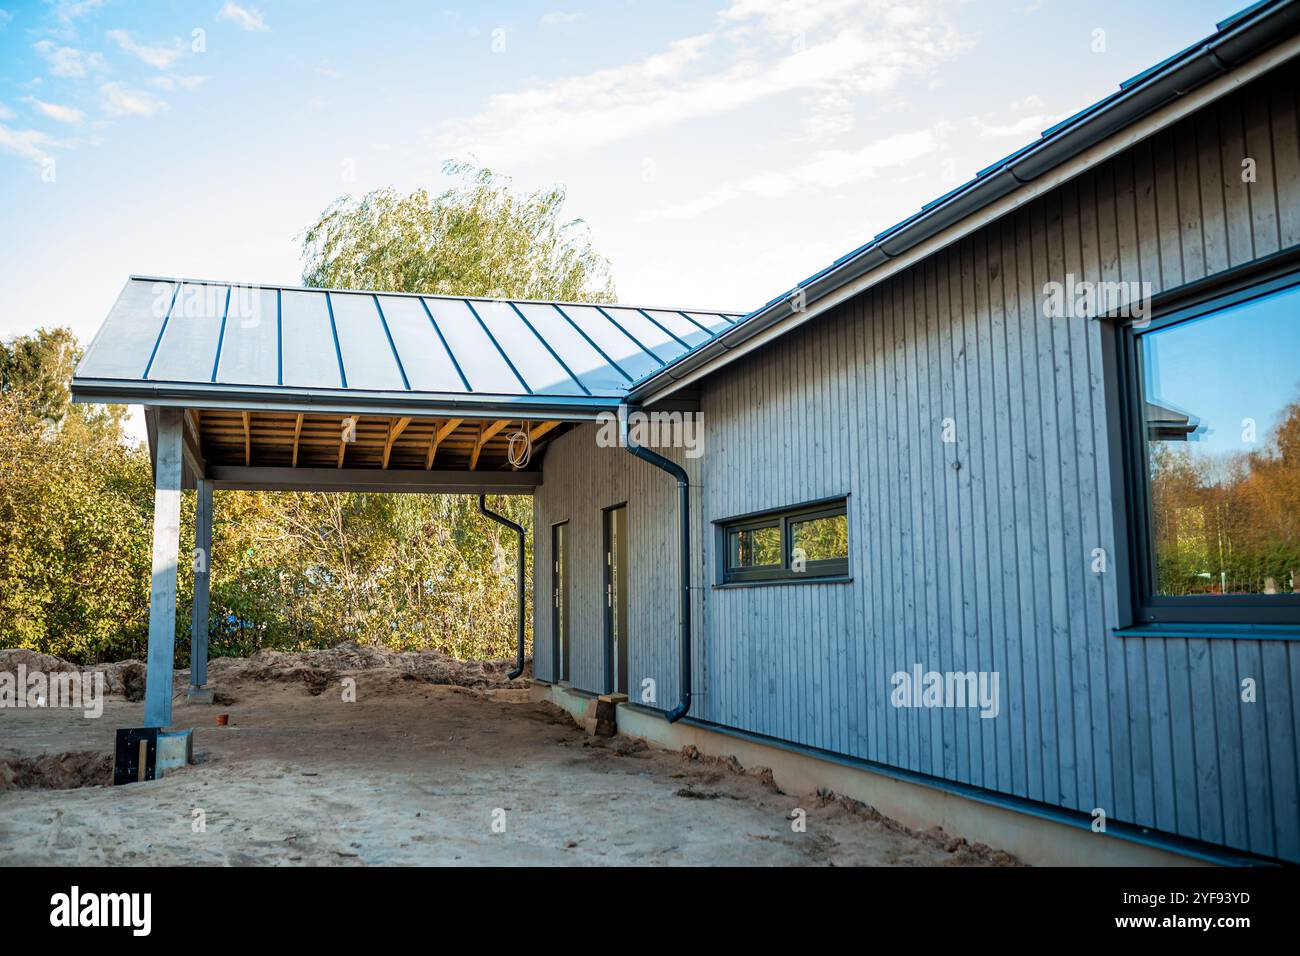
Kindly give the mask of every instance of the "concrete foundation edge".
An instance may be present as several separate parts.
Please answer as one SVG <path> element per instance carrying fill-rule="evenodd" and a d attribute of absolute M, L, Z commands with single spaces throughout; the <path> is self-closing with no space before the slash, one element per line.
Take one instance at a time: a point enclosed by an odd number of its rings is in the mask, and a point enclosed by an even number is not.
<path fill-rule="evenodd" d="M 1026 813 L 994 806 L 936 788 L 898 779 L 861 768 L 846 766 L 801 753 L 688 724 L 671 724 L 655 715 L 620 705 L 617 716 L 618 733 L 663 749 L 678 750 L 691 744 L 704 754 L 717 757 L 734 756 L 745 768 L 769 767 L 780 790 L 791 795 L 813 794 L 820 788 L 858 800 L 914 830 L 941 827 L 945 833 L 1009 852 L 1025 863 L 1036 865 L 1102 866 L 1167 866 L 1208 865 L 1206 861 L 1170 850 L 1112 837 Z M 557 685 L 534 685 L 534 696 L 563 708 L 581 723 L 592 699 Z"/>

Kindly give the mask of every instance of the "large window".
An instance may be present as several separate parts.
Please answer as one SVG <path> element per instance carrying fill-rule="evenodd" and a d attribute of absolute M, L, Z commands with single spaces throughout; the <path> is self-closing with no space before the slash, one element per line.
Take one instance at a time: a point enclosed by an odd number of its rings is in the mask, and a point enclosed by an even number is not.
<path fill-rule="evenodd" d="M 848 525 L 845 499 L 835 499 L 794 508 L 751 515 L 718 523 L 722 555 L 721 578 L 723 584 L 755 582 L 786 582 L 813 581 L 845 577 L 848 573 Z"/>
<path fill-rule="evenodd" d="M 1126 328 L 1123 353 L 1128 388 L 1129 478 L 1132 489 L 1136 616 L 1140 622 L 1300 623 L 1300 274 L 1224 293 Z"/>

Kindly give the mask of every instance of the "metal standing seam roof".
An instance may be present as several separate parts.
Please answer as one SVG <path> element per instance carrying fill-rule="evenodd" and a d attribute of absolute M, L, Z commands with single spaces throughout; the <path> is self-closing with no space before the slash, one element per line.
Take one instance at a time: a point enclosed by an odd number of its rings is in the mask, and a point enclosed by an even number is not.
<path fill-rule="evenodd" d="M 198 405 L 204 396 L 243 403 L 284 399 L 406 402 L 421 395 L 448 405 L 609 406 L 623 400 L 630 386 L 733 327 L 739 314 L 705 310 L 443 296 L 374 291 L 332 290 L 140 276 L 131 276 L 74 374 L 74 394 L 86 400 L 141 401 L 192 396 Z"/>
<path fill-rule="evenodd" d="M 1300 23 L 1300 1 L 1261 0 L 1217 24 L 1214 34 L 1120 84 L 1117 91 L 1043 132 L 1038 139 L 1002 159 L 779 296 L 747 313 L 343 291 L 132 277 L 73 377 L 73 393 L 79 400 L 128 402 L 175 401 L 197 391 L 233 403 L 250 403 L 260 391 L 268 402 L 345 400 L 357 404 L 375 396 L 397 397 L 403 409 L 437 397 L 449 405 L 544 406 L 558 410 L 652 400 L 686 376 L 728 361 L 728 353 L 799 311 L 811 318 L 819 300 L 1046 173 L 1109 136 L 1295 33 Z M 239 292 L 234 313 L 221 298 L 222 290 Z M 807 305 L 794 305 L 798 293 Z"/>

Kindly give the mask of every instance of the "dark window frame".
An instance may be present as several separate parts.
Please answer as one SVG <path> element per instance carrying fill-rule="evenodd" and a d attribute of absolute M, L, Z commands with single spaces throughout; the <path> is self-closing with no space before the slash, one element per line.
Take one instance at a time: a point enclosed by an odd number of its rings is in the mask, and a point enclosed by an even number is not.
<path fill-rule="evenodd" d="M 796 571 L 791 567 L 793 542 L 792 525 L 804 521 L 843 516 L 848 519 L 848 495 L 843 495 L 788 507 L 715 520 L 717 539 L 717 586 L 765 584 L 814 583 L 847 580 L 849 575 L 849 557 L 808 561 L 804 571 Z M 776 526 L 779 530 L 780 564 L 743 567 L 732 567 L 731 562 L 730 540 L 732 533 Z"/>
<path fill-rule="evenodd" d="M 1155 593 L 1155 551 L 1153 542 L 1142 377 L 1142 341 L 1147 335 L 1283 290 L 1300 286 L 1300 257 L 1291 249 L 1284 253 L 1156 298 L 1151 304 L 1150 321 L 1141 327 L 1131 318 L 1117 320 L 1117 368 L 1120 384 L 1119 420 L 1124 488 L 1128 522 L 1129 595 L 1133 625 L 1300 625 L 1300 594 L 1250 595 L 1159 595 Z"/>

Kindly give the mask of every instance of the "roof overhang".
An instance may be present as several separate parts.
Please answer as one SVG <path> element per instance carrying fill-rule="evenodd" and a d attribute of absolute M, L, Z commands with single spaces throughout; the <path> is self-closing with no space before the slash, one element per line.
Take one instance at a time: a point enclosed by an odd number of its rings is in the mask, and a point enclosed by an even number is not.
<path fill-rule="evenodd" d="M 145 406 L 295 412 L 347 415 L 359 412 L 373 415 L 502 418 L 534 420 L 596 421 L 602 411 L 615 411 L 621 402 L 616 398 L 536 395 L 528 396 L 399 392 L 369 392 L 360 390 L 300 389 L 282 387 L 238 386 L 77 378 L 73 385 L 73 400 L 82 403 L 139 404 Z"/>
<path fill-rule="evenodd" d="M 1044 133 L 1039 140 L 983 171 L 976 177 L 742 319 L 738 325 L 631 386 L 627 399 L 635 404 L 656 401 L 696 381 L 924 259 L 1300 54 L 1300 4 L 1294 0 L 1266 0 L 1221 23 L 1218 33 L 1121 85 L 1120 91 Z"/>
<path fill-rule="evenodd" d="M 143 405 L 151 455 L 156 460 L 159 433 L 182 433 L 184 487 L 203 479 L 223 486 L 272 490 L 515 491 L 540 484 L 540 462 L 549 442 L 572 426 L 618 410 L 633 382 L 735 325 L 735 313 L 606 304 L 460 297 L 408 293 L 238 284 L 208 280 L 131 276 L 72 377 L 71 396 L 78 402 Z"/>

